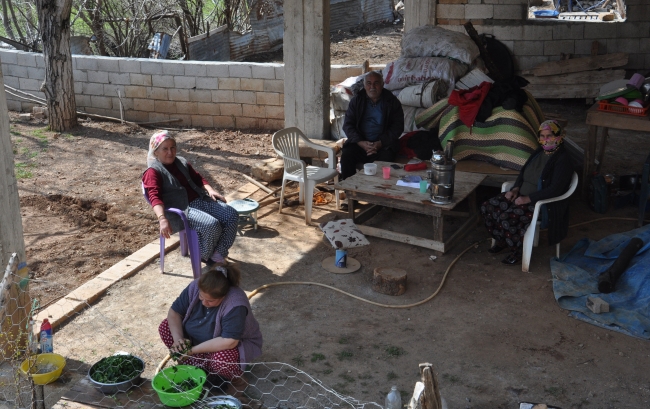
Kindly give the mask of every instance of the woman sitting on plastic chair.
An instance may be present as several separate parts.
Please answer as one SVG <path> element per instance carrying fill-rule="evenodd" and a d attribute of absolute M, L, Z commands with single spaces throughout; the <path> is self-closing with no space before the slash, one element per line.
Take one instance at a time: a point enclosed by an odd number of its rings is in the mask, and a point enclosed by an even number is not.
<path fill-rule="evenodd" d="M 487 251 L 493 255 L 507 248 L 512 252 L 501 262 L 512 265 L 520 263 L 522 256 L 522 246 L 525 233 L 533 216 L 534 206 L 537 201 L 559 196 L 566 192 L 571 182 L 573 171 L 570 157 L 562 143 L 564 135 L 560 126 L 556 121 L 550 120 L 542 123 L 539 128 L 538 135 L 540 146 L 529 158 L 522 168 L 512 189 L 488 200 L 481 205 L 481 212 L 484 218 L 486 227 L 494 239 L 494 245 Z M 564 200 L 547 204 L 549 245 L 554 245 L 566 237 L 568 229 L 568 200 Z"/>
<path fill-rule="evenodd" d="M 147 160 L 148 169 L 143 174 L 142 181 L 148 198 L 159 221 L 160 233 L 166 238 L 184 228 L 181 218 L 177 215 L 166 211 L 169 208 L 176 208 L 185 212 L 191 228 L 197 231 L 202 262 L 211 265 L 216 263 L 225 264 L 225 259 L 236 237 L 238 218 L 237 211 L 225 203 L 226 199 L 214 190 L 200 174 L 196 172 L 188 161 L 176 154 L 176 140 L 166 131 L 160 131 L 151 136 Z"/>

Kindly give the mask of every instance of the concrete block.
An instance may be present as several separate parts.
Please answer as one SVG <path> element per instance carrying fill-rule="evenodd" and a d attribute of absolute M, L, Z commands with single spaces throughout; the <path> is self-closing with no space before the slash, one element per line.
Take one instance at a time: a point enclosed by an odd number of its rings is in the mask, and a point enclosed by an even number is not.
<path fill-rule="evenodd" d="M 2 67 L 2 71 L 4 76 L 10 76 L 20 78 L 24 77 L 25 69 L 25 68 L 18 65 L 8 64 L 3 64 Z"/>
<path fill-rule="evenodd" d="M 18 119 L 21 121 L 30 121 L 32 118 L 32 114 L 30 113 L 22 113 L 18 115 Z"/>
<path fill-rule="evenodd" d="M 523 26 L 523 39 L 530 40 L 538 41 L 542 41 L 553 40 L 553 26 L 551 25 L 542 26 L 532 25 Z"/>
<path fill-rule="evenodd" d="M 202 102 L 198 102 L 197 111 L 196 113 L 199 115 L 212 115 L 210 116 L 220 115 L 220 108 L 219 104 L 213 103 Z"/>
<path fill-rule="evenodd" d="M 120 72 L 125 73 L 134 73 L 141 74 L 140 61 L 136 59 L 128 59 L 120 58 L 118 64 Z"/>
<path fill-rule="evenodd" d="M 590 56 L 591 54 L 592 43 L 597 40 L 575 40 L 575 54 L 577 55 Z M 599 54 L 607 54 L 607 48 L 606 41 L 598 41 L 599 45 Z"/>
<path fill-rule="evenodd" d="M 643 54 L 633 54 L 629 56 L 629 60 L 627 65 L 625 67 L 626 69 L 631 70 L 645 72 L 645 55 Z"/>
<path fill-rule="evenodd" d="M 243 116 L 242 115 L 242 105 L 240 104 L 228 103 L 222 103 L 224 104 L 220 104 L 220 112 L 222 116 L 233 115 L 239 117 Z"/>
<path fill-rule="evenodd" d="M 93 95 L 92 97 L 91 95 L 91 104 L 94 108 L 107 109 L 113 109 L 112 97 L 98 96 Z"/>
<path fill-rule="evenodd" d="M 158 75 L 162 75 L 163 71 L 162 65 L 166 62 L 157 60 L 155 61 L 140 61 L 140 74 Z"/>
<path fill-rule="evenodd" d="M 77 93 L 75 96 L 75 102 L 77 106 L 77 108 L 82 107 L 90 106 L 91 104 L 91 96 Z"/>
<path fill-rule="evenodd" d="M 264 90 L 265 92 L 269 92 L 284 93 L 284 80 L 264 80 Z"/>
<path fill-rule="evenodd" d="M 264 89 L 264 79 L 242 78 L 240 81 L 241 88 L 242 90 L 253 91 L 263 91 Z"/>
<path fill-rule="evenodd" d="M 198 110 L 198 103 L 196 102 L 178 102 L 176 105 L 176 109 L 178 114 L 190 114 L 188 115 L 196 114 Z"/>
<path fill-rule="evenodd" d="M 270 130 L 275 131 L 285 128 L 285 124 L 284 119 L 280 120 L 274 119 L 265 118 L 267 119 L 260 119 L 259 122 L 259 128 L 262 129 Z"/>
<path fill-rule="evenodd" d="M 154 100 L 150 99 L 146 99 L 134 98 L 133 101 L 133 109 L 139 111 L 146 111 L 144 112 L 152 111 L 155 109 L 155 105 Z"/>
<path fill-rule="evenodd" d="M 103 272 L 95 277 L 109 281 L 115 282 L 132 275 L 139 270 L 145 266 L 141 263 L 127 258 L 120 261 Z M 158 249 L 157 256 L 159 256 L 160 252 L 159 247 Z M 150 245 L 149 243 L 145 248 Z"/>
<path fill-rule="evenodd" d="M 501 41 L 506 40 L 535 40 L 535 38 L 524 37 L 524 25 L 518 25 L 514 26 L 493 26 L 493 34 L 495 38 Z"/>
<path fill-rule="evenodd" d="M 544 43 L 539 41 L 513 41 L 514 54 L 518 56 L 539 55 L 543 55 Z"/>
<path fill-rule="evenodd" d="M 77 94 L 81 93 L 83 89 L 83 83 L 79 82 L 74 82 L 73 85 L 74 93 Z"/>
<path fill-rule="evenodd" d="M 170 119 L 170 115 L 168 114 L 154 111 L 149 113 L 149 121 L 155 122 L 156 121 L 160 121 L 168 119 Z"/>
<path fill-rule="evenodd" d="M 132 73 L 131 72 L 130 77 L 131 84 L 135 85 L 148 86 L 152 86 L 152 76 L 148 74 L 140 74 Z"/>
<path fill-rule="evenodd" d="M 142 111 L 130 110 L 126 112 L 125 113 L 125 119 L 129 121 L 136 122 L 148 122 L 149 120 L 149 112 L 147 111 Z M 153 107 L 153 101 L 152 103 L 151 101 L 152 105 Z"/>
<path fill-rule="evenodd" d="M 17 64 L 23 67 L 37 67 L 36 62 L 36 55 L 35 53 L 25 52 L 20 52 L 17 56 Z"/>
<path fill-rule="evenodd" d="M 241 89 L 241 87 L 240 78 L 219 78 L 218 81 L 220 90 L 237 90 Z"/>
<path fill-rule="evenodd" d="M 272 158 L 255 162 L 251 166 L 251 174 L 253 178 L 259 179 L 264 181 L 269 182 L 282 179 L 284 171 L 284 163 L 283 159 L 277 158 Z"/>
<path fill-rule="evenodd" d="M 591 23 L 593 24 L 584 24 L 584 39 L 596 39 L 600 40 L 605 39 L 612 39 L 616 38 L 616 28 L 617 24 Z"/>
<path fill-rule="evenodd" d="M 69 300 L 84 301 L 87 303 L 91 303 L 101 296 L 115 281 L 97 277 L 85 283 L 68 294 L 65 298 Z"/>
<path fill-rule="evenodd" d="M 184 65 L 184 75 L 186 76 L 201 77 L 205 77 L 207 74 L 207 66 L 203 63 L 193 61 Z"/>
<path fill-rule="evenodd" d="M 34 79 L 42 81 L 45 79 L 45 68 L 27 67 L 26 71 L 27 75 L 27 78 Z M 74 74 L 73 77 L 74 79 Z"/>
<path fill-rule="evenodd" d="M 193 89 L 189 90 L 189 101 L 196 102 L 211 102 L 212 100 L 212 95 L 211 91 L 207 90 L 196 90 Z"/>
<path fill-rule="evenodd" d="M 14 88 L 18 88 L 19 86 L 19 78 L 14 76 L 7 76 L 4 72 L 4 66 L 3 68 L 3 72 L 4 84 L 5 84 Z M 9 95 L 6 96 L 9 97 Z"/>
<path fill-rule="evenodd" d="M 4 50 L 0 51 L 0 61 L 4 64 L 17 64 L 17 57 L 18 51 L 12 50 Z"/>
<path fill-rule="evenodd" d="M 252 78 L 252 68 L 249 64 L 245 64 L 231 63 L 228 68 L 229 68 L 229 76 L 235 78 Z"/>
<path fill-rule="evenodd" d="M 284 80 L 284 65 L 277 67 L 275 67 L 275 78 L 280 80 Z"/>
<path fill-rule="evenodd" d="M 259 120 L 255 118 L 240 117 L 236 117 L 235 124 L 235 128 L 240 129 L 255 129 L 259 128 Z"/>
<path fill-rule="evenodd" d="M 597 314 L 606 312 L 610 312 L 609 305 L 607 302 L 598 297 L 589 296 L 587 299 L 586 305 L 592 312 Z"/>
<path fill-rule="evenodd" d="M 192 115 L 186 114 L 178 114 L 178 113 L 173 115 L 173 118 L 178 119 L 181 121 L 176 123 L 182 126 L 191 126 L 192 120 Z"/>
<path fill-rule="evenodd" d="M 74 70 L 73 71 L 73 78 L 75 82 L 87 82 L 88 80 L 86 71 Z"/>
<path fill-rule="evenodd" d="M 552 35 L 554 40 L 582 40 L 584 37 L 584 24 L 567 23 L 563 24 L 553 24 L 552 31 Z"/>
<path fill-rule="evenodd" d="M 87 70 L 88 80 L 89 82 L 102 83 L 108 83 L 109 79 L 108 74 L 108 72 L 102 71 L 95 71 L 89 70 L 88 72 Z"/>
<path fill-rule="evenodd" d="M 646 22 L 627 22 L 624 24 L 616 24 L 616 31 L 618 39 L 631 38 L 646 38 L 650 36 L 650 22 L 644 21 Z M 647 17 L 650 18 L 650 16 Z"/>
<path fill-rule="evenodd" d="M 562 53 L 567 54 L 575 54 L 574 40 L 555 40 L 553 41 L 544 41 L 544 55 L 549 56 L 558 56 Z"/>
<path fill-rule="evenodd" d="M 96 70 L 100 71 L 115 72 L 119 72 L 119 59 L 111 57 L 94 57 L 97 58 L 97 65 Z"/>
<path fill-rule="evenodd" d="M 641 40 L 640 38 L 639 48 L 639 52 L 644 53 L 650 53 L 650 38 L 642 38 Z"/>
<path fill-rule="evenodd" d="M 275 79 L 275 69 L 274 65 L 260 64 L 252 65 L 252 78 L 259 79 Z"/>
<path fill-rule="evenodd" d="M 465 4 L 438 4 L 437 9 L 436 17 L 444 19 L 461 19 L 465 18 Z"/>
<path fill-rule="evenodd" d="M 76 69 L 81 70 L 94 70 L 94 71 L 98 70 L 98 61 L 96 58 L 90 57 L 84 57 L 76 56 L 73 58 L 76 63 Z"/>
<path fill-rule="evenodd" d="M 640 22 L 647 21 L 650 15 L 650 5 L 635 5 L 634 7 L 628 7 L 627 19 L 626 22 Z M 629 6 L 629 2 L 626 2 L 628 5 Z"/>
<path fill-rule="evenodd" d="M 493 18 L 494 10 L 494 5 L 478 4 L 466 4 L 465 7 L 465 12 L 464 19 L 489 19 Z"/>
<path fill-rule="evenodd" d="M 175 88 L 186 89 L 191 89 L 196 88 L 196 77 L 174 76 L 174 86 Z"/>
<path fill-rule="evenodd" d="M 550 61 L 549 57 L 541 56 L 521 56 L 516 58 L 516 63 L 517 69 L 521 71 L 531 69 L 542 63 Z"/>
<path fill-rule="evenodd" d="M 284 105 L 285 101 L 284 94 L 279 94 L 279 105 L 284 107 Z"/>
<path fill-rule="evenodd" d="M 638 53 L 640 46 L 640 38 L 619 38 L 614 40 L 607 40 L 607 46 L 609 50 L 616 50 L 616 52 L 621 52 L 628 53 L 632 55 Z"/>
<path fill-rule="evenodd" d="M 147 92 L 147 98 L 155 100 L 167 100 L 168 98 L 168 90 L 165 88 L 152 87 L 148 87 L 146 88 Z"/>
<path fill-rule="evenodd" d="M 181 89 L 172 88 L 167 91 L 168 96 L 169 101 L 189 101 L 189 90 L 187 89 Z"/>
<path fill-rule="evenodd" d="M 493 7 L 493 19 L 515 20 L 522 21 L 526 15 L 526 5 L 505 5 L 495 4 Z"/>
<path fill-rule="evenodd" d="M 138 86 L 125 86 L 124 89 L 124 93 L 123 95 L 128 98 L 147 98 L 147 89 L 146 87 Z"/>
<path fill-rule="evenodd" d="M 108 81 L 112 84 L 125 85 L 129 85 L 131 84 L 130 77 L 129 73 L 121 73 L 109 72 L 108 79 Z"/>
<path fill-rule="evenodd" d="M 154 87 L 167 88 L 173 88 L 174 86 L 174 78 L 173 76 L 165 75 L 152 75 L 152 86 Z"/>
<path fill-rule="evenodd" d="M 43 80 L 30 79 L 26 78 L 19 78 L 19 88 L 23 91 L 39 91 L 41 86 L 43 82 Z"/>
<path fill-rule="evenodd" d="M 215 79 L 220 78 L 224 78 L 229 77 L 229 63 L 213 63 L 206 65 L 207 76 Z"/>
<path fill-rule="evenodd" d="M 243 104 L 242 107 L 242 115 L 245 117 L 260 118 L 264 118 L 266 117 L 266 113 L 265 106 L 257 105 L 253 105 Z"/>
<path fill-rule="evenodd" d="M 197 127 L 212 128 L 213 126 L 213 120 L 212 116 L 206 115 L 192 115 L 191 118 L 191 123 L 193 127 Z"/>
<path fill-rule="evenodd" d="M 7 106 L 8 110 L 15 111 L 19 112 L 23 110 L 21 101 L 17 100 L 12 100 L 9 95 L 8 97 L 7 95 Z"/>
<path fill-rule="evenodd" d="M 213 116 L 213 126 L 217 128 L 234 128 L 235 126 L 235 117 L 233 116 Z"/>
<path fill-rule="evenodd" d="M 171 101 L 167 101 L 155 100 L 155 111 L 161 113 L 172 114 L 176 113 L 176 102 Z"/>
<path fill-rule="evenodd" d="M 256 92 L 257 100 L 257 104 L 262 105 L 281 105 L 280 99 L 280 95 L 284 95 L 283 94 L 267 92 L 258 92 L 257 94 Z"/>
<path fill-rule="evenodd" d="M 215 91 L 211 91 L 212 97 L 212 102 L 217 103 L 230 103 L 235 101 L 234 98 L 234 91 L 230 90 L 213 90 Z"/>
<path fill-rule="evenodd" d="M 254 104 L 257 102 L 256 93 L 252 91 L 234 91 L 234 95 L 235 101 L 236 103 L 245 104 Z"/>
<path fill-rule="evenodd" d="M 109 84 L 103 84 L 103 95 L 107 96 L 116 97 L 118 96 L 118 90 L 123 97 L 125 94 L 125 86 L 123 85 L 116 85 L 108 83 Z"/>
<path fill-rule="evenodd" d="M 174 61 L 175 62 L 168 62 L 162 65 L 162 70 L 164 75 L 181 76 L 185 75 L 185 68 L 183 63 Z"/>
<path fill-rule="evenodd" d="M 209 77 L 197 77 L 196 80 L 196 87 L 197 89 L 206 90 L 214 90 L 219 89 L 218 79 L 217 78 Z"/>
<path fill-rule="evenodd" d="M 282 106 L 275 106 L 267 105 L 265 108 L 265 117 L 269 119 L 284 119 L 284 107 Z"/>
<path fill-rule="evenodd" d="M 43 55 L 39 53 L 35 55 L 36 67 L 41 68 L 45 68 L 45 61 Z M 73 69 L 75 68 L 74 66 Z"/>
<path fill-rule="evenodd" d="M 37 314 L 35 320 L 35 328 L 40 327 L 40 323 L 46 318 L 48 319 L 53 328 L 55 328 L 59 326 L 68 319 L 74 316 L 88 305 L 85 301 L 81 301 L 64 298 L 52 304 Z"/>

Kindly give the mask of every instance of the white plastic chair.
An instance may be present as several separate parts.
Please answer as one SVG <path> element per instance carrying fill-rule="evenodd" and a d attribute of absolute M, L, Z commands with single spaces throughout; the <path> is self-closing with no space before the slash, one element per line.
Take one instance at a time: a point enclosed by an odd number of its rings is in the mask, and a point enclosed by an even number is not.
<path fill-rule="evenodd" d="M 338 182 L 338 173 L 336 169 L 336 157 L 333 149 L 312 142 L 305 136 L 301 130 L 295 127 L 283 129 L 275 133 L 272 138 L 272 144 L 275 151 L 284 161 L 284 171 L 280 201 L 279 214 L 283 205 L 285 184 L 287 180 L 295 181 L 299 183 L 299 202 L 305 204 L 305 216 L 306 224 L 310 224 L 314 189 L 317 184 L 333 179 L 336 182 Z M 300 139 L 306 145 L 316 150 L 328 153 L 328 167 L 324 168 L 316 166 L 308 166 L 305 162 L 300 159 L 299 150 L 299 145 Z M 340 199 L 337 191 L 335 191 L 336 203 L 337 210 L 340 208 Z"/>
<path fill-rule="evenodd" d="M 539 238 L 539 232 L 541 223 L 538 219 L 541 206 L 547 203 L 563 200 L 569 197 L 576 189 L 578 182 L 578 175 L 574 171 L 570 185 L 566 193 L 558 197 L 542 200 L 536 202 L 534 211 L 531 223 L 524 236 L 522 252 L 522 272 L 529 272 L 530 263 L 532 252 L 532 248 L 538 246 Z M 510 190 L 514 184 L 514 181 L 503 182 L 501 192 L 504 193 Z M 556 245 L 556 257 L 560 258 L 560 244 L 559 241 Z M 494 238 L 492 242 L 494 246 Z"/>

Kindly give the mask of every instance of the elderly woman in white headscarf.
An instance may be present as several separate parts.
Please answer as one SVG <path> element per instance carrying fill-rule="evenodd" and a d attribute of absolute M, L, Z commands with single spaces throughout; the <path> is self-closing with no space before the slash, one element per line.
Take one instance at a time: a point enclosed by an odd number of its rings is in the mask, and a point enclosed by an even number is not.
<path fill-rule="evenodd" d="M 166 131 L 158 131 L 151 137 L 147 159 L 148 169 L 144 172 L 142 180 L 146 195 L 158 219 L 161 236 L 169 238 L 171 234 L 184 229 L 182 221 L 178 215 L 165 211 L 169 208 L 176 208 L 185 212 L 191 228 L 197 231 L 202 262 L 211 265 L 216 263 L 225 264 L 225 259 L 236 237 L 238 214 L 236 210 L 226 204 L 226 199 L 212 188 L 209 184 L 191 165 L 185 158 L 176 155 L 177 149 L 175 138 Z"/>

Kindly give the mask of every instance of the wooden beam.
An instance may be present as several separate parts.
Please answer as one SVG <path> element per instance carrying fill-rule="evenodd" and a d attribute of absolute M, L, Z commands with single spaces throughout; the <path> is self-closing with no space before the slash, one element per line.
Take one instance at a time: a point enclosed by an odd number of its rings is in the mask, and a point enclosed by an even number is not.
<path fill-rule="evenodd" d="M 546 76 L 586 71 L 608 68 L 620 67 L 624 66 L 628 63 L 629 57 L 627 53 L 614 53 L 599 56 L 595 56 L 566 60 L 543 63 L 529 71 L 536 76 Z"/>
<path fill-rule="evenodd" d="M 405 234 L 390 231 L 369 226 L 361 225 L 357 225 L 363 234 L 370 236 L 386 239 L 417 246 L 445 253 L 445 243 L 437 241 Z"/>
<path fill-rule="evenodd" d="M 540 77 L 532 75 L 524 75 L 523 77 L 532 85 L 565 85 L 588 84 L 597 84 L 601 85 L 605 83 L 610 82 L 617 79 L 621 79 L 625 78 L 625 70 L 621 69 L 616 70 L 611 70 L 589 71 L 577 73 L 572 73 L 549 76 L 544 76 Z"/>

